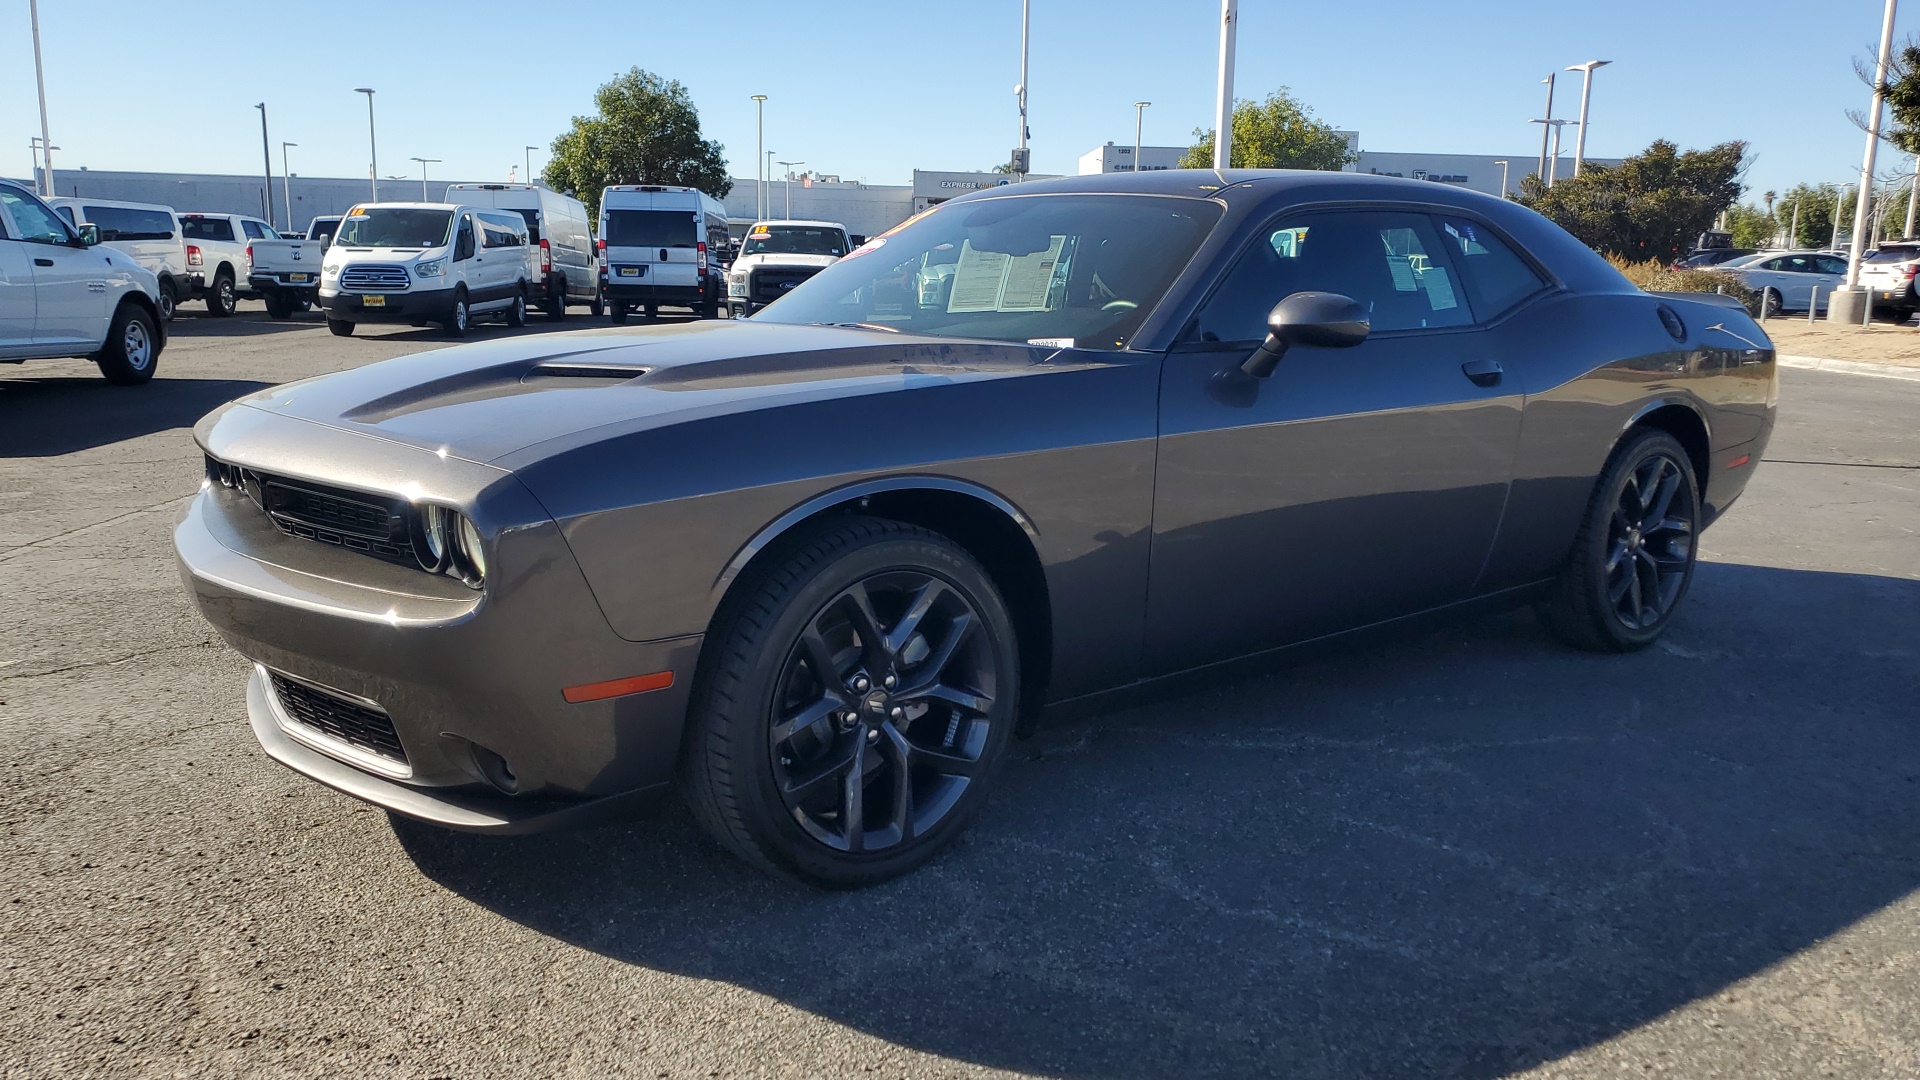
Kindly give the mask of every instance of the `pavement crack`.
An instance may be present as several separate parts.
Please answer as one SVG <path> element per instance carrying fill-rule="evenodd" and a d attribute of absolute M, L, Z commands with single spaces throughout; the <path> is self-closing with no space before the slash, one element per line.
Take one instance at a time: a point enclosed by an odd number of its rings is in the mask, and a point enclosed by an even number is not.
<path fill-rule="evenodd" d="M 108 659 L 82 662 L 49 669 L 0 675 L 0 681 L 42 677 L 98 667 L 114 665 L 166 652 L 206 647 L 218 644 L 213 638 L 197 642 L 156 647 Z"/>
<path fill-rule="evenodd" d="M 84 525 L 19 545 L 15 545 L 0 553 L 0 562 L 5 562 L 18 555 L 50 543 L 129 518 L 156 511 L 192 498 L 191 494 L 175 496 L 152 505 L 124 512 L 99 521 Z"/>

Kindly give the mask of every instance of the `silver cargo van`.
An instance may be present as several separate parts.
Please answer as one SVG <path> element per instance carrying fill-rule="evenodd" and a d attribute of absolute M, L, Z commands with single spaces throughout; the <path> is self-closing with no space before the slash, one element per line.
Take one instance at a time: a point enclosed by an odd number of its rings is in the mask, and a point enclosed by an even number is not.
<path fill-rule="evenodd" d="M 556 321 L 563 318 L 567 304 L 588 306 L 595 317 L 603 313 L 597 279 L 597 263 L 587 210 L 579 200 L 540 185 L 518 184 L 449 184 L 447 200 L 517 212 L 527 223 L 532 243 L 538 248 L 539 273 L 528 302 Z"/>
<path fill-rule="evenodd" d="M 604 189 L 600 212 L 601 291 L 614 323 L 625 322 L 628 312 L 639 308 L 651 319 L 659 306 L 685 307 L 704 318 L 716 318 L 723 298 L 717 255 L 727 245 L 727 218 L 721 202 L 692 187 L 649 185 L 619 185 Z"/>

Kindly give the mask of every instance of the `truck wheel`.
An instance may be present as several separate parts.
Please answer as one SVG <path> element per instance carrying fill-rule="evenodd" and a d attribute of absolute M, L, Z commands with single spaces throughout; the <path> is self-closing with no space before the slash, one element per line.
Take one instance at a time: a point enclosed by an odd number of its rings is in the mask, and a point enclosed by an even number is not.
<path fill-rule="evenodd" d="M 278 290 L 272 290 L 267 292 L 264 298 L 267 312 L 272 319 L 283 320 L 289 317 L 293 312 L 293 303 L 286 295 Z"/>
<path fill-rule="evenodd" d="M 174 318 L 177 301 L 176 288 L 171 278 L 164 278 L 159 283 L 159 301 L 158 305 L 161 321 L 169 324 Z"/>
<path fill-rule="evenodd" d="M 466 290 L 462 287 L 456 289 L 452 308 L 442 325 L 447 336 L 457 338 L 464 336 L 468 332 L 470 315 Z"/>
<path fill-rule="evenodd" d="M 526 295 L 524 289 L 515 297 L 512 305 L 508 310 L 505 316 L 506 325 L 513 328 L 520 328 L 525 326 L 527 321 L 527 312 Z"/>
<path fill-rule="evenodd" d="M 215 317 L 224 318 L 233 315 L 237 309 L 237 295 L 232 272 L 223 266 L 217 273 L 206 297 L 206 303 L 209 314 Z"/>
<path fill-rule="evenodd" d="M 557 276 L 549 280 L 547 300 L 543 311 L 549 319 L 555 321 L 564 320 L 567 306 L 566 281 L 565 276 Z"/>
<path fill-rule="evenodd" d="M 105 343 L 94 359 L 107 381 L 115 385 L 137 385 L 147 383 L 154 374 L 160 347 L 151 316 L 135 302 L 122 302 L 112 320 Z"/>
<path fill-rule="evenodd" d="M 610 321 L 616 325 L 626 323 L 628 316 L 628 308 L 624 303 L 614 302 L 610 306 Z"/>
<path fill-rule="evenodd" d="M 658 315 L 657 305 L 649 304 L 644 306 L 644 317 L 646 321 L 651 322 L 657 321 Z"/>
<path fill-rule="evenodd" d="M 597 318 L 603 315 L 605 306 L 604 301 L 597 292 L 589 304 L 590 316 Z"/>
<path fill-rule="evenodd" d="M 353 335 L 355 328 L 355 322 L 328 318 L 327 323 L 330 332 L 336 336 L 349 337 Z"/>

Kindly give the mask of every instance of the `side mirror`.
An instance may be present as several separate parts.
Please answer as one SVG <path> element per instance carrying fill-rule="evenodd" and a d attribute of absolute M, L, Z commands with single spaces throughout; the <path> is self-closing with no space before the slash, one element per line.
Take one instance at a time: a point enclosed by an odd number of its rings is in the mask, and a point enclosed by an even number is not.
<path fill-rule="evenodd" d="M 77 226 L 77 239 L 80 247 L 90 247 L 98 245 L 101 241 L 98 225 L 92 223 L 84 223 Z"/>
<path fill-rule="evenodd" d="M 1268 317 L 1269 332 L 1264 342 L 1241 367 L 1247 375 L 1263 379 L 1269 377 L 1286 351 L 1295 345 L 1326 348 L 1350 347 L 1364 342 L 1370 330 L 1370 319 L 1366 307 L 1350 297 L 1338 293 L 1305 291 L 1291 294 L 1273 308 Z"/>

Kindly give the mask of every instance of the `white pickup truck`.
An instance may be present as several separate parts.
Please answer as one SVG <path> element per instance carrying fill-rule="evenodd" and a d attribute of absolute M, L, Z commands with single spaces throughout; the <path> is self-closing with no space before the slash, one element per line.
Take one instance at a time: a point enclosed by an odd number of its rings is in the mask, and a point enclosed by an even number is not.
<path fill-rule="evenodd" d="M 250 241 L 246 251 L 249 268 L 249 287 L 264 300 L 269 315 L 275 319 L 285 319 L 295 313 L 307 310 L 316 302 L 326 243 L 320 239 L 272 238 Z"/>
<path fill-rule="evenodd" d="M 850 252 L 852 245 L 843 224 L 824 221 L 778 220 L 757 222 L 748 231 L 739 250 L 727 272 L 727 311 L 733 317 L 749 316 Z"/>
<path fill-rule="evenodd" d="M 246 251 L 249 242 L 262 239 L 278 239 L 279 234 L 266 222 L 245 215 L 181 213 L 179 217 L 186 246 L 186 279 L 193 298 L 204 299 L 210 314 L 220 318 L 233 315 L 240 297 L 253 297 Z"/>

